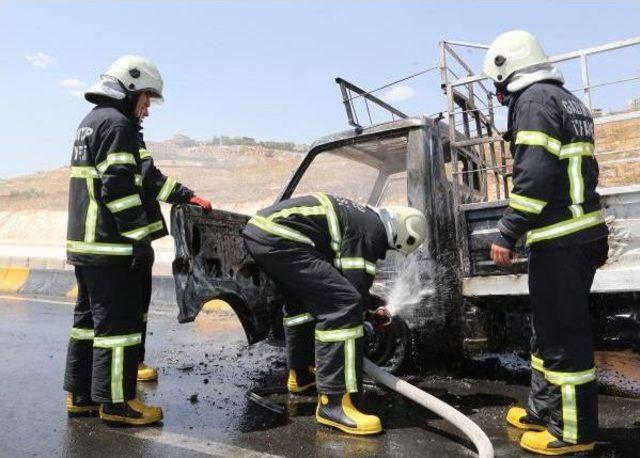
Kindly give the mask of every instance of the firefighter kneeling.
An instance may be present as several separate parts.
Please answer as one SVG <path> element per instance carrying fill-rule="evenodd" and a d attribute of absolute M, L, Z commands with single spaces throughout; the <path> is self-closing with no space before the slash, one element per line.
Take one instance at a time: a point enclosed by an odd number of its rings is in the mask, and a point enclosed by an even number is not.
<path fill-rule="evenodd" d="M 363 336 L 363 315 L 371 303 L 369 292 L 376 272 L 376 261 L 385 257 L 387 250 L 394 249 L 408 255 L 424 241 L 426 233 L 426 219 L 420 211 L 407 207 L 365 207 L 346 199 L 318 193 L 281 202 L 262 210 L 250 220 L 243 232 L 247 248 L 257 263 L 278 285 L 285 295 L 284 319 L 289 375 L 287 386 L 291 393 L 303 392 L 316 385 L 319 396 L 315 419 L 320 423 L 334 427 L 350 434 L 364 435 L 379 433 L 382 429 L 379 417 L 360 412 L 352 403 L 350 394 L 360 391 L 362 386 Z"/>

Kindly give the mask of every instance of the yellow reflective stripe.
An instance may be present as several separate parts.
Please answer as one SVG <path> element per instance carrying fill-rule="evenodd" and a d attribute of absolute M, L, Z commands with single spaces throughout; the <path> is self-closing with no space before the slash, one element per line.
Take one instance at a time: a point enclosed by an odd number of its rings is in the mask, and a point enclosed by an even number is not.
<path fill-rule="evenodd" d="M 103 348 L 112 348 L 130 346 L 136 345 L 141 343 L 141 333 L 137 333 L 133 334 L 103 337 L 94 337 L 94 347 Z"/>
<path fill-rule="evenodd" d="M 562 410 L 563 432 L 562 441 L 573 444 L 577 443 L 577 415 L 576 392 L 575 385 L 569 385 L 571 384 L 561 386 L 562 398 Z"/>
<path fill-rule="evenodd" d="M 97 165 L 96 168 L 101 174 L 105 172 L 107 168 L 113 165 L 136 165 L 135 157 L 131 153 L 117 152 L 113 152 L 108 154 L 106 160 L 105 160 Z"/>
<path fill-rule="evenodd" d="M 328 226 L 331 238 L 331 246 L 337 256 L 339 256 L 342 242 L 342 238 L 338 216 L 332 203 L 326 194 L 320 193 L 314 193 L 313 195 L 321 204 L 325 208 Z"/>
<path fill-rule="evenodd" d="M 100 173 L 92 166 L 72 166 L 70 172 L 70 178 L 79 178 L 83 179 L 92 178 L 96 178 L 94 179 L 100 178 Z"/>
<path fill-rule="evenodd" d="M 560 150 L 560 159 L 565 159 L 573 157 L 579 157 L 584 156 L 593 157 L 595 148 L 593 143 L 589 142 L 576 142 L 563 145 Z"/>
<path fill-rule="evenodd" d="M 85 231 L 84 242 L 91 243 L 95 241 L 95 236 L 98 214 L 98 207 L 95 195 L 95 187 L 93 178 L 86 178 L 87 191 L 89 199 L 85 221 Z"/>
<path fill-rule="evenodd" d="M 555 385 L 578 385 L 590 382 L 596 380 L 596 372 L 595 367 L 587 370 L 579 372 L 561 372 L 545 369 L 544 374 L 546 379 L 551 383 Z"/>
<path fill-rule="evenodd" d="M 167 201 L 174 189 L 177 183 L 173 178 L 168 177 L 164 183 L 157 196 L 157 200 L 165 202 Z"/>
<path fill-rule="evenodd" d="M 547 202 L 540 200 L 520 195 L 511 192 L 509 206 L 516 209 L 526 212 L 536 214 L 540 214 L 543 210 L 547 203 Z"/>
<path fill-rule="evenodd" d="M 349 339 L 355 339 L 364 336 L 363 325 L 359 325 L 352 328 L 333 330 L 315 330 L 315 339 L 322 342 L 328 343 L 339 342 L 343 342 Z"/>
<path fill-rule="evenodd" d="M 112 348 L 111 373 L 111 402 L 116 403 L 125 402 L 123 384 L 124 378 L 123 374 L 124 370 L 124 346 L 119 346 Z"/>
<path fill-rule="evenodd" d="M 140 240 L 150 234 L 149 225 L 146 225 L 141 227 L 125 232 L 122 233 L 123 236 L 129 238 L 136 240 Z"/>
<path fill-rule="evenodd" d="M 559 140 L 539 131 L 518 131 L 515 142 L 518 145 L 541 146 L 554 155 L 559 156 L 561 149 L 561 143 Z"/>
<path fill-rule="evenodd" d="M 92 329 L 80 328 L 73 327 L 71 330 L 70 336 L 72 339 L 79 340 L 93 340 L 94 338 L 94 330 Z"/>
<path fill-rule="evenodd" d="M 366 270 L 367 273 L 375 276 L 376 272 L 376 263 L 368 261 L 363 258 L 359 257 L 355 257 L 353 258 L 335 258 L 334 263 L 335 267 L 345 270 L 346 269 L 359 269 Z"/>
<path fill-rule="evenodd" d="M 70 178 L 80 178 L 84 179 L 89 178 L 99 179 L 101 176 L 97 169 L 92 166 L 71 166 Z M 136 186 L 142 186 L 143 181 L 143 177 L 139 174 L 135 174 L 134 178 L 134 182 Z"/>
<path fill-rule="evenodd" d="M 113 213 L 120 212 L 133 207 L 142 205 L 142 202 L 140 198 L 139 194 L 134 194 L 106 203 L 106 207 Z"/>
<path fill-rule="evenodd" d="M 526 241 L 527 245 L 541 241 L 555 238 L 567 235 L 604 223 L 604 215 L 601 209 L 579 217 L 564 221 L 540 228 L 531 230 L 527 234 Z"/>
<path fill-rule="evenodd" d="M 582 216 L 584 213 L 580 204 L 584 203 L 584 182 L 582 174 L 582 156 L 576 156 L 569 158 L 568 171 L 570 189 L 570 197 L 573 204 L 570 209 L 574 218 Z"/>
<path fill-rule="evenodd" d="M 273 221 L 279 218 L 288 218 L 289 216 L 299 214 L 299 215 L 310 216 L 325 215 L 327 210 L 322 206 L 310 206 L 306 207 L 293 207 L 284 209 L 274 213 L 266 217 L 269 221 Z"/>
<path fill-rule="evenodd" d="M 140 148 L 139 151 L 139 155 L 141 160 L 146 158 L 151 157 L 151 153 L 146 149 L 144 148 Z"/>
<path fill-rule="evenodd" d="M 283 318 L 283 323 L 285 327 L 291 327 L 315 321 L 315 318 L 309 313 L 305 313 L 297 315 Z"/>
<path fill-rule="evenodd" d="M 147 226 L 149 233 L 155 232 L 163 229 L 164 227 L 163 222 L 161 221 L 157 221 L 152 223 Z"/>
<path fill-rule="evenodd" d="M 94 242 L 90 243 L 77 241 L 67 241 L 66 247 L 67 251 L 74 253 L 110 255 L 120 255 L 127 256 L 132 255 L 132 245 L 127 244 L 98 243 Z"/>
<path fill-rule="evenodd" d="M 584 211 L 581 205 L 571 205 L 567 208 L 569 209 L 571 213 L 573 218 L 576 218 L 584 215 Z"/>
<path fill-rule="evenodd" d="M 543 360 L 542 359 L 535 356 L 536 355 L 531 355 L 531 362 L 532 368 L 541 372 L 545 372 Z"/>
<path fill-rule="evenodd" d="M 259 215 L 255 215 L 246 223 L 253 225 L 266 232 L 286 239 L 311 245 L 311 246 L 315 246 L 312 240 L 301 233 L 288 227 L 271 221 Z"/>
<path fill-rule="evenodd" d="M 356 342 L 354 337 L 345 341 L 344 345 L 345 361 L 344 367 L 345 377 L 345 385 L 347 392 L 352 393 L 358 391 L 356 371 Z"/>

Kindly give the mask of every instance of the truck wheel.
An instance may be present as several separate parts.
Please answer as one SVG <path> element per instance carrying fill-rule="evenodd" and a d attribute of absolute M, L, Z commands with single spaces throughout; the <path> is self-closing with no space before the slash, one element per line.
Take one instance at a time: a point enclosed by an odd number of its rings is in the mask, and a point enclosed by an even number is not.
<path fill-rule="evenodd" d="M 385 331 L 376 330 L 373 324 L 368 321 L 364 322 L 365 336 L 365 356 L 377 365 L 390 372 L 395 373 L 401 370 L 410 358 L 412 345 L 411 332 L 402 318 L 394 317 L 389 328 Z"/>

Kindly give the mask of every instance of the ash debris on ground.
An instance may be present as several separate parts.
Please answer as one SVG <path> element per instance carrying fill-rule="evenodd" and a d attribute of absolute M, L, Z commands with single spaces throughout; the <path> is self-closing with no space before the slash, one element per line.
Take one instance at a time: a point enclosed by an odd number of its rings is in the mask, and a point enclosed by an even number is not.
<path fill-rule="evenodd" d="M 182 398 L 197 411 L 204 408 L 234 411 L 245 406 L 245 400 L 237 396 L 238 391 L 244 392 L 252 387 L 270 385 L 283 385 L 286 372 L 286 365 L 282 348 L 272 346 L 263 341 L 252 346 L 247 345 L 241 334 L 236 332 L 230 333 L 226 332 L 219 334 L 211 334 L 211 341 L 209 345 L 185 343 L 165 351 L 163 355 L 162 372 L 165 377 L 172 376 L 184 381 L 184 388 L 179 385 L 175 388 L 184 394 Z M 195 393 L 192 388 L 187 391 L 188 386 L 194 387 L 194 381 L 199 387 Z M 229 320 L 226 318 L 218 322 Z"/>

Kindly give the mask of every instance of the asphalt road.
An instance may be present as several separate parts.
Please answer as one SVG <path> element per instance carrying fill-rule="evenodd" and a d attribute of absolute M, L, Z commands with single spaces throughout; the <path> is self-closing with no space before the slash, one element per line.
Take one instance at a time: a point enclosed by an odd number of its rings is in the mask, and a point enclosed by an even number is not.
<path fill-rule="evenodd" d="M 361 404 L 364 410 L 381 416 L 386 433 L 373 437 L 351 437 L 316 424 L 314 419 L 315 397 L 273 396 L 273 400 L 285 404 L 287 415 L 277 415 L 248 401 L 245 396 L 247 388 L 283 384 L 285 369 L 282 349 L 262 343 L 248 348 L 240 326 L 232 315 L 204 313 L 194 323 L 179 325 L 175 318 L 178 309 L 156 307 L 149 315 L 148 362 L 160 368 L 160 382 L 139 384 L 140 397 L 165 409 L 163 425 L 141 428 L 120 428 L 104 425 L 97 419 L 68 419 L 65 412 L 62 382 L 67 339 L 71 323 L 72 303 L 48 300 L 0 297 L 0 457 L 45 456 L 198 457 L 335 456 L 364 457 L 377 456 L 438 457 L 475 456 L 473 446 L 450 425 L 396 394 L 374 387 L 368 387 Z M 497 456 L 532 456 L 517 447 L 518 432 L 502 423 L 507 406 L 525 400 L 527 387 L 496 381 L 429 376 L 416 382 L 422 387 L 467 414 L 485 430 L 494 444 Z M 619 457 L 640 456 L 640 429 L 632 424 L 640 419 L 640 400 L 600 396 L 600 439 L 594 456 Z"/>

